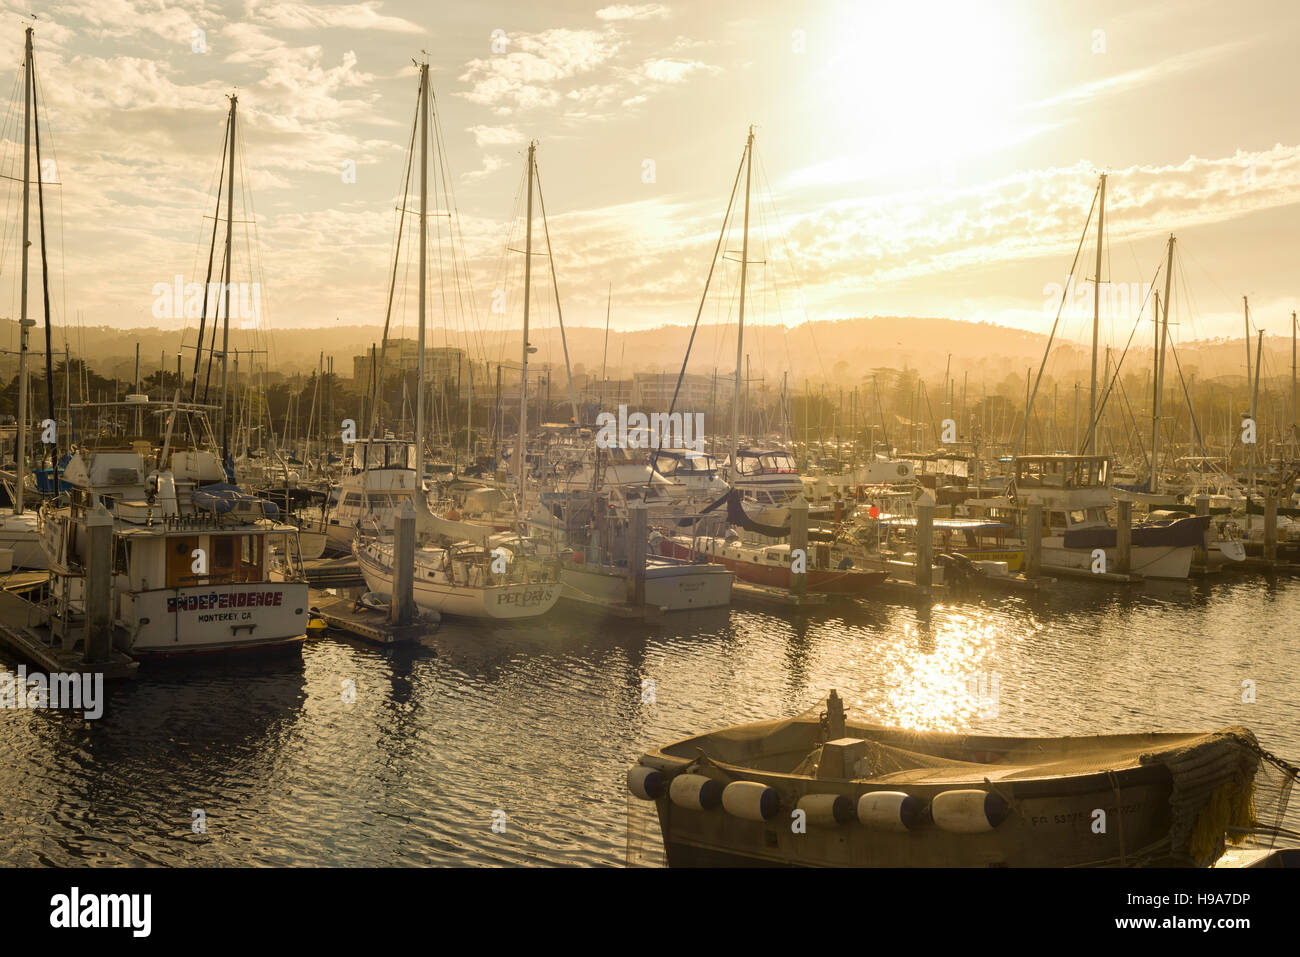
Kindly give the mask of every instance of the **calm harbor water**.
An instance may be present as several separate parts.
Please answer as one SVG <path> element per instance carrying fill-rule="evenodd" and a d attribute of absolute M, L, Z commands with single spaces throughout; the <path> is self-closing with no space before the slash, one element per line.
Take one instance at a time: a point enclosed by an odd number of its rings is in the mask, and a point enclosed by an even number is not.
<path fill-rule="evenodd" d="M 94 722 L 66 712 L 0 711 L 0 863 L 7 865 L 622 865 L 626 855 L 625 771 L 648 746 L 728 724 L 795 714 L 837 688 L 855 716 L 916 727 L 1036 734 L 1206 729 L 1241 723 L 1254 728 L 1264 746 L 1294 761 L 1300 754 L 1300 581 L 1241 577 L 1201 584 L 1149 584 L 1132 592 L 1063 580 L 1048 598 L 998 597 L 925 609 L 878 604 L 834 606 L 805 618 L 748 609 L 669 616 L 658 627 L 611 622 L 564 610 L 538 623 L 491 627 L 449 622 L 419 645 L 388 653 L 333 638 L 309 642 L 300 661 L 162 670 L 110 688 L 104 716 Z M 207 834 L 192 833 L 193 810 L 205 813 Z M 1243 703 L 1243 682 L 1254 682 L 1255 703 Z M 347 680 L 355 682 L 355 702 L 344 702 Z"/>

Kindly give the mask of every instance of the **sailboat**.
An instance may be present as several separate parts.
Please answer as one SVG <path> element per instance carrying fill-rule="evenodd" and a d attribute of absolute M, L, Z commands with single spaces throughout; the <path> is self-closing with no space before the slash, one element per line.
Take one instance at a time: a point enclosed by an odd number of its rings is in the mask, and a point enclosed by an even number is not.
<path fill-rule="evenodd" d="M 40 146 L 33 51 L 33 28 L 26 27 L 24 73 L 24 132 L 22 238 L 21 262 L 19 394 L 15 443 L 15 471 L 12 486 L 12 508 L 0 510 L 0 550 L 12 551 L 12 566 L 39 570 L 48 569 L 48 561 L 39 541 L 39 519 L 37 513 L 26 510 L 28 455 L 29 376 L 28 363 L 30 330 L 36 323 L 28 314 L 29 235 L 30 229 L 32 136 L 34 132 L 38 171 L 40 167 Z M 48 341 L 49 309 L 49 287 L 45 259 L 44 209 L 42 180 L 38 179 L 38 202 L 42 260 L 42 273 Z M 47 374 L 47 386 L 52 389 L 52 382 Z"/>
<path fill-rule="evenodd" d="M 418 478 L 423 475 L 425 431 L 425 347 L 428 195 L 429 91 L 428 62 L 420 65 L 419 118 L 420 129 L 419 322 L 417 346 L 417 405 L 413 471 L 417 481 L 409 497 L 417 516 L 417 526 L 430 540 L 414 551 L 413 598 L 420 611 L 479 618 L 510 619 L 533 617 L 550 611 L 562 592 L 553 561 L 538 561 L 517 532 L 499 533 L 490 528 L 432 514 Z M 524 501 L 526 474 L 524 450 L 526 431 L 529 286 L 531 281 L 533 175 L 535 168 L 535 143 L 528 150 L 528 236 L 526 249 L 521 410 L 518 441 L 519 505 Z M 371 592 L 393 593 L 395 546 L 380 535 L 358 536 L 353 540 L 352 551 Z"/>
<path fill-rule="evenodd" d="M 737 176 L 737 186 L 741 170 L 745 175 L 744 228 L 741 258 L 736 365 L 733 387 L 731 449 L 725 472 L 730 491 L 706 511 L 727 502 L 726 522 L 754 530 L 773 538 L 787 532 L 791 506 L 804 490 L 802 480 L 791 453 L 779 448 L 745 448 L 740 445 L 741 370 L 744 359 L 743 345 L 749 239 L 750 194 L 754 133 L 750 127 Z M 789 544 L 752 544 L 741 541 L 733 531 L 730 535 L 682 535 L 675 529 L 654 537 L 660 555 L 681 560 L 704 560 L 728 568 L 739 581 L 781 589 L 790 589 L 795 580 L 795 556 Z M 887 573 L 854 568 L 851 558 L 831 567 L 829 549 L 817 548 L 809 555 L 806 580 L 808 590 L 816 593 L 858 596 L 883 583 Z"/>

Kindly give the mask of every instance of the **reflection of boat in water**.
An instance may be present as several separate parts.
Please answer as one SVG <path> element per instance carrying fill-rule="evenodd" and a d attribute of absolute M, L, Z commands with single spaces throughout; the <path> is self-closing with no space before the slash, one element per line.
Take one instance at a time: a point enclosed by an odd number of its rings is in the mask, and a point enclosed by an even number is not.
<path fill-rule="evenodd" d="M 847 722 L 838 696 L 833 691 L 825 703 L 792 719 L 757 722 L 691 737 L 647 752 L 627 775 L 632 794 L 656 804 L 669 866 L 937 866 L 1209 865 L 1224 851 L 1226 829 L 1253 825 L 1252 784 L 1261 759 L 1253 733 L 1243 727 L 1208 733 L 1160 733 L 1047 738 L 1002 737 L 904 730 Z"/>

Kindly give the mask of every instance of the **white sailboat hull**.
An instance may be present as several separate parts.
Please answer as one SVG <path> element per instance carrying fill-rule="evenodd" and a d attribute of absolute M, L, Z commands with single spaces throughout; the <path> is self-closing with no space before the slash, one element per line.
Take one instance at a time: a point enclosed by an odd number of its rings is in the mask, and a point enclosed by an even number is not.
<path fill-rule="evenodd" d="M 561 595 L 561 586 L 559 581 L 531 583 L 510 583 L 479 586 L 468 584 L 454 584 L 438 579 L 433 571 L 423 566 L 417 557 L 414 570 L 413 597 L 416 605 L 422 611 L 463 617 L 508 620 L 535 617 L 551 611 Z M 391 568 L 370 554 L 367 549 L 359 547 L 354 550 L 369 590 L 392 595 L 393 577 Z"/>

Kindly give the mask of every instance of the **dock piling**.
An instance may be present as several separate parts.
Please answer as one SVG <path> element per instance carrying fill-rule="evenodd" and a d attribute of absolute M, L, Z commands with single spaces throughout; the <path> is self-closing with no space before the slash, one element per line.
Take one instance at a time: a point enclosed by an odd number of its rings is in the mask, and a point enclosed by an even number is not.
<path fill-rule="evenodd" d="M 100 501 L 87 517 L 88 554 L 86 564 L 86 612 L 83 663 L 88 666 L 103 665 L 110 660 L 112 649 L 112 546 L 113 518 Z"/>
<path fill-rule="evenodd" d="M 1277 548 L 1278 538 L 1277 534 L 1278 502 L 1275 494 L 1269 493 L 1264 500 L 1264 540 L 1263 557 L 1271 563 L 1277 560 Z"/>
<path fill-rule="evenodd" d="M 409 498 L 404 503 L 396 519 L 394 529 L 393 560 L 393 593 L 390 597 L 390 620 L 393 625 L 402 626 L 410 624 L 414 617 L 413 579 L 416 530 L 416 515 Z"/>
<path fill-rule="evenodd" d="M 915 505 L 916 519 L 916 551 L 915 584 L 924 591 L 931 589 L 932 579 L 933 525 L 935 506 L 932 499 L 926 495 Z"/>
<path fill-rule="evenodd" d="M 808 534 L 808 504 L 802 495 L 796 495 L 789 505 L 790 517 L 790 544 L 792 560 L 796 550 L 802 550 L 805 557 L 801 572 L 795 572 L 793 560 L 790 580 L 791 590 L 796 596 L 803 597 L 807 592 Z"/>
<path fill-rule="evenodd" d="M 1122 499 L 1117 502 L 1117 529 L 1116 547 L 1118 568 L 1116 570 L 1121 574 L 1126 575 L 1132 573 L 1132 500 Z"/>
<path fill-rule="evenodd" d="M 1034 503 L 1027 506 L 1026 525 L 1024 536 L 1026 548 L 1024 577 L 1031 579 L 1037 579 L 1041 572 L 1042 530 L 1042 503 Z"/>
<path fill-rule="evenodd" d="M 626 537 L 628 552 L 627 558 L 628 570 L 628 602 L 638 608 L 645 604 L 645 590 L 648 538 L 647 507 L 643 501 L 637 500 L 628 505 L 628 533 Z"/>

